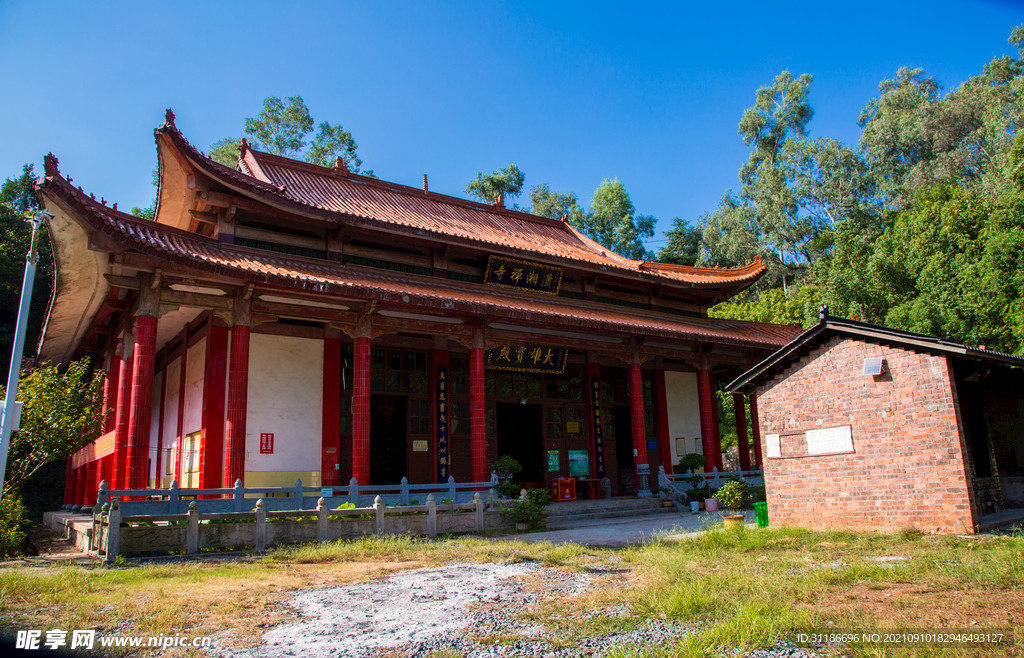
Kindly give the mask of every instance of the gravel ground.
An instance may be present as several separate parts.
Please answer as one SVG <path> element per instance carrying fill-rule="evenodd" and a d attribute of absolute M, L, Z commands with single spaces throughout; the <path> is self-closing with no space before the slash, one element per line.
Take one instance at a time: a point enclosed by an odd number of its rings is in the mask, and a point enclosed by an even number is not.
<path fill-rule="evenodd" d="M 445 650 L 473 658 L 602 656 L 614 648 L 623 648 L 643 656 L 644 650 L 685 635 L 696 628 L 658 620 L 646 620 L 632 631 L 582 638 L 569 646 L 558 646 L 543 628 L 518 616 L 543 600 L 572 597 L 586 591 L 593 574 L 571 574 L 541 567 L 537 562 L 503 564 L 455 564 L 444 567 L 406 571 L 371 583 L 301 592 L 291 602 L 299 621 L 277 627 L 264 634 L 264 644 L 248 652 L 226 652 L 221 655 L 239 658 L 278 658 L 290 656 L 372 658 L 391 657 L 426 658 L 431 652 Z M 748 654 L 760 658 L 814 656 L 795 646 L 780 643 L 773 648 Z M 628 609 L 621 607 L 587 612 L 578 618 L 628 616 Z"/>

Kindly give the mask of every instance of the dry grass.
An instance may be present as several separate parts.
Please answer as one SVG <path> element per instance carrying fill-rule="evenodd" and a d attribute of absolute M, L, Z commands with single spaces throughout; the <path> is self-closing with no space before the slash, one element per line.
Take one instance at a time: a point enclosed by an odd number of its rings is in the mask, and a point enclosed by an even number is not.
<path fill-rule="evenodd" d="M 901 628 L 1024 628 L 1024 536 L 971 538 L 789 530 L 732 531 L 715 530 L 690 539 L 659 540 L 624 550 L 590 549 L 575 545 L 533 544 L 465 538 L 429 541 L 400 538 L 370 539 L 278 550 L 268 555 L 220 561 L 193 560 L 170 563 L 131 563 L 114 569 L 81 567 L 0 569 L 0 610 L 7 628 L 96 628 L 113 633 L 211 635 L 234 646 L 255 646 L 266 628 L 295 618 L 287 604 L 294 591 L 363 582 L 401 570 L 465 561 L 490 562 L 538 561 L 547 566 L 588 574 L 590 586 L 582 595 L 551 601 L 525 614 L 525 620 L 545 625 L 558 645 L 571 645 L 579 638 L 631 629 L 648 617 L 691 625 L 698 631 L 654 655 L 708 656 L 718 652 L 717 647 L 756 648 L 809 629 L 826 627 L 877 630 Z M 925 647 L 905 650 L 897 655 L 962 655 L 964 651 L 945 651 Z M 853 648 L 856 655 L 896 655 L 871 648 Z"/>

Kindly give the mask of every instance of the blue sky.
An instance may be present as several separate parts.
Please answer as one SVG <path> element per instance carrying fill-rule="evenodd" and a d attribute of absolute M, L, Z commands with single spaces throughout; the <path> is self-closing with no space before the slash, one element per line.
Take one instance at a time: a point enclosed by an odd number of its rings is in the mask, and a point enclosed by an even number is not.
<path fill-rule="evenodd" d="M 266 96 L 302 95 L 316 120 L 342 124 L 356 139 L 364 165 L 385 179 L 416 186 L 429 173 L 431 190 L 461 196 L 473 176 L 515 162 L 526 174 L 527 187 L 546 181 L 554 191 L 575 191 L 586 204 L 602 178 L 621 178 L 638 211 L 659 218 L 658 234 L 649 246 L 657 248 L 674 215 L 695 222 L 702 212 L 713 210 L 725 189 L 738 187 L 737 173 L 746 156 L 736 125 L 758 89 L 783 70 L 813 74 L 811 134 L 856 142 L 859 110 L 900 66 L 920 66 L 952 88 L 995 56 L 1014 50 L 1006 41 L 1012 26 L 1024 23 L 1024 5 L 1005 1 L 809 3 L 399 2 L 220 2 L 130 3 L 0 2 L 0 57 L 5 64 L 0 85 L 0 179 L 17 175 L 27 161 L 41 171 L 42 155 L 51 150 L 78 185 L 125 208 L 150 203 L 156 154 L 151 130 L 163 121 L 164 108 L 173 107 L 180 130 L 202 150 L 224 136 L 241 136 L 244 118 L 257 115 Z"/>

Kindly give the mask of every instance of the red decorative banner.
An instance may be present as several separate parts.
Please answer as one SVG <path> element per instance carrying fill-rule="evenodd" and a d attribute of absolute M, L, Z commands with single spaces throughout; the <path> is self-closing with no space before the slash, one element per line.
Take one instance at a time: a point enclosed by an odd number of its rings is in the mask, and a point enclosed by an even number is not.
<path fill-rule="evenodd" d="M 260 454 L 273 454 L 274 450 L 274 433 L 260 433 Z"/>

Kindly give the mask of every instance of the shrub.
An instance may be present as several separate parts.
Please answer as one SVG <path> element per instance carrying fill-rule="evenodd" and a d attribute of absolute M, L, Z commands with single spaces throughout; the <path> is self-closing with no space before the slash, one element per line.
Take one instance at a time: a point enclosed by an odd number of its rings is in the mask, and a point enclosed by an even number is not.
<path fill-rule="evenodd" d="M 682 456 L 678 463 L 678 467 L 683 474 L 689 471 L 697 472 L 704 468 L 706 462 L 704 456 L 698 453 L 689 453 Z"/>
<path fill-rule="evenodd" d="M 27 518 L 27 512 L 18 494 L 12 492 L 5 496 L 0 503 L 0 557 L 6 558 L 17 557 L 28 553 L 27 533 L 31 525 Z"/>
<path fill-rule="evenodd" d="M 544 488 L 527 489 L 527 500 L 528 500 L 539 507 L 544 507 L 551 503 L 552 498 L 549 489 Z"/>
<path fill-rule="evenodd" d="M 534 528 L 544 517 L 544 512 L 540 506 L 527 499 L 517 501 L 505 509 L 501 511 L 502 516 L 515 523 L 525 523 Z"/>
<path fill-rule="evenodd" d="M 496 460 L 491 466 L 491 470 L 496 473 L 501 478 L 506 478 L 508 479 L 522 471 L 522 466 L 517 460 L 507 455 L 503 455 Z"/>
<path fill-rule="evenodd" d="M 717 491 L 715 496 L 721 504 L 733 511 L 741 509 L 743 507 L 747 492 L 747 487 L 746 483 L 735 480 L 730 480 L 721 486 Z"/>
<path fill-rule="evenodd" d="M 516 498 L 520 495 L 521 487 L 513 482 L 504 482 L 495 486 L 494 489 L 501 497 L 509 499 Z"/>

